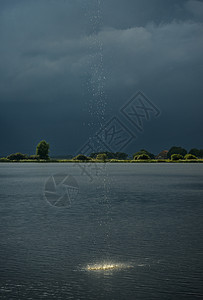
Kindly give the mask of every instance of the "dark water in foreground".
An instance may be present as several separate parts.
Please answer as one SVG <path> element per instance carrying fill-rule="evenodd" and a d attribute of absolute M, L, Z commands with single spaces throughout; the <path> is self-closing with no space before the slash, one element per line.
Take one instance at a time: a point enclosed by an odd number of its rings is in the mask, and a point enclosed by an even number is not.
<path fill-rule="evenodd" d="M 116 299 L 203 299 L 202 279 L 203 267 L 202 261 L 203 245 L 203 164 L 136 164 L 86 165 L 85 170 L 74 164 L 0 164 L 0 299 Z M 110 264 L 115 265 L 115 269 L 103 270 L 88 270 L 88 266 L 96 265 L 100 267 Z M 72 175 L 67 180 L 65 187 L 59 183 L 67 175 Z M 54 174 L 55 191 L 52 177 L 47 183 L 48 177 Z"/>

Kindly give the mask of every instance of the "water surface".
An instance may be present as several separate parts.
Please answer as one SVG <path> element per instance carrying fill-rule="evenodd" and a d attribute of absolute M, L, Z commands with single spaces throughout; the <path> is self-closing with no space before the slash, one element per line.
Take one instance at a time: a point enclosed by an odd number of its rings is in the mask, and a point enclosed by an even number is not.
<path fill-rule="evenodd" d="M 34 164 L 1 163 L 0 168 L 0 277 L 0 295 L 1 299 L 128 299 L 203 299 L 202 284 L 203 224 L 203 164 L 138 164 L 84 165 L 85 169 L 73 164 Z M 45 193 L 47 180 L 52 174 L 58 183 L 64 175 L 78 184 L 75 194 L 68 194 L 70 202 L 65 197 L 60 207 L 51 205 Z M 59 197 L 63 194 L 63 189 L 58 189 Z"/>

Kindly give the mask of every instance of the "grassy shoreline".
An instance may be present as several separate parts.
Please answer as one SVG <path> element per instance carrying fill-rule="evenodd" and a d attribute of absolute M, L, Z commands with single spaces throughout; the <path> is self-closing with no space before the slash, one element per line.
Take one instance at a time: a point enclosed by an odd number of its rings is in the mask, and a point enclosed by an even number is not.
<path fill-rule="evenodd" d="M 77 160 L 69 160 L 63 159 L 65 160 L 60 159 L 40 160 L 4 160 L 0 159 L 0 163 L 108 163 L 112 164 L 117 163 L 141 163 L 203 163 L 203 159 L 187 160 L 158 160 L 154 159 L 150 160 L 111 160 L 102 161 L 94 159 L 85 161 Z"/>

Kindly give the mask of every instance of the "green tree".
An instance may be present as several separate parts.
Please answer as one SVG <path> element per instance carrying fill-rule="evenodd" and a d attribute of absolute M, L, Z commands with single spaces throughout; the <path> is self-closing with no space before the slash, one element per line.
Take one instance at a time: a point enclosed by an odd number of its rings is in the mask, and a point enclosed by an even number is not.
<path fill-rule="evenodd" d="M 39 156 L 40 159 L 49 159 L 49 144 L 44 140 L 43 140 L 37 145 L 36 150 L 36 155 Z"/>
<path fill-rule="evenodd" d="M 179 154 L 183 156 L 183 157 L 187 154 L 187 150 L 185 150 L 185 149 L 181 147 L 174 146 L 172 147 L 171 147 L 167 155 L 168 158 L 172 158 L 170 157 L 174 154 Z"/>
<path fill-rule="evenodd" d="M 175 161 L 178 160 L 183 159 L 183 156 L 180 154 L 172 154 L 171 156 L 171 160 Z"/>

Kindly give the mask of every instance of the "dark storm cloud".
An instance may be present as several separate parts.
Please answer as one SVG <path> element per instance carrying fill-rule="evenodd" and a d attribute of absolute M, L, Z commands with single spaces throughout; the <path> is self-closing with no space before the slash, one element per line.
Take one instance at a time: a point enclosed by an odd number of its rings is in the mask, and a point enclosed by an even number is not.
<path fill-rule="evenodd" d="M 177 143 L 178 137 L 174 138 L 173 130 L 178 126 L 179 120 L 186 126 L 190 117 L 191 132 L 196 133 L 200 124 L 196 125 L 195 120 L 200 119 L 200 111 L 202 107 L 202 87 L 201 83 L 202 73 L 203 27 L 202 23 L 203 9 L 202 1 L 191 0 L 187 1 L 181 0 L 164 1 L 160 0 L 146 1 L 126 1 L 114 0 L 104 1 L 98 6 L 99 1 L 31 1 L 0 1 L 0 101 L 3 105 L 0 113 L 1 123 L 5 130 L 1 137 L 1 146 L 5 153 L 12 150 L 16 142 L 16 134 L 24 146 L 19 151 L 31 151 L 31 138 L 26 137 L 26 128 L 32 131 L 36 141 L 40 138 L 47 138 L 57 144 L 60 150 L 55 150 L 61 153 L 73 152 L 79 145 L 72 133 L 73 129 L 77 132 L 83 133 L 84 140 L 89 136 L 89 128 L 84 128 L 81 124 L 86 124 L 100 112 L 91 110 L 88 116 L 89 103 L 96 102 L 95 109 L 101 110 L 99 102 L 93 95 L 95 90 L 99 89 L 104 93 L 107 104 L 106 112 L 107 116 L 114 114 L 129 96 L 138 89 L 142 89 L 153 98 L 166 117 L 157 121 L 162 132 L 167 132 L 171 143 Z M 196 135 L 184 144 L 188 147 L 199 140 L 201 135 L 200 131 Z M 157 147 L 157 140 L 155 136 L 156 144 L 151 141 L 151 150 L 158 151 L 158 147 L 169 146 L 166 140 Z M 9 110 L 15 108 L 14 115 L 12 119 Z M 140 141 L 147 137 L 147 127 L 145 133 Z M 68 140 L 64 143 L 64 136 L 63 131 Z M 178 135 L 180 140 L 182 127 Z M 15 127 L 19 124 L 20 131 Z M 28 102 L 32 108 L 28 109 Z M 197 109 L 191 109 L 191 105 Z M 6 138 L 8 132 L 10 136 Z"/>

